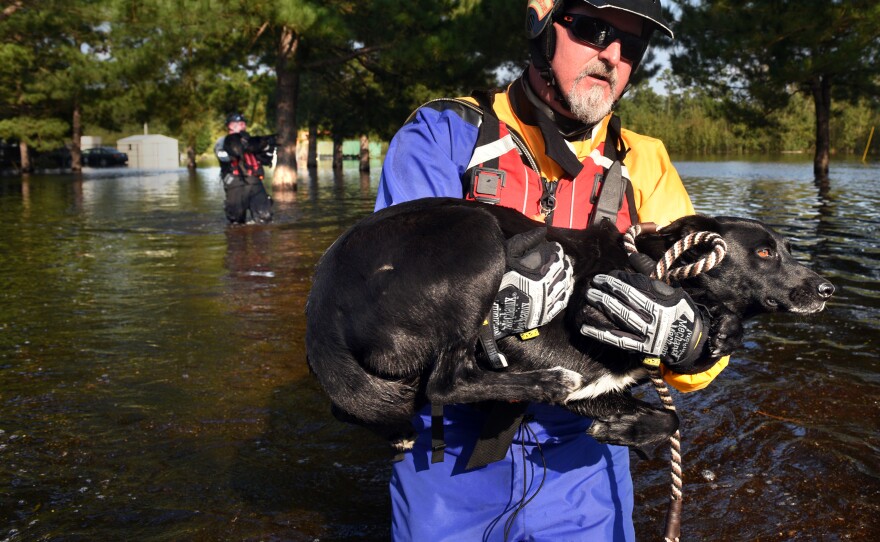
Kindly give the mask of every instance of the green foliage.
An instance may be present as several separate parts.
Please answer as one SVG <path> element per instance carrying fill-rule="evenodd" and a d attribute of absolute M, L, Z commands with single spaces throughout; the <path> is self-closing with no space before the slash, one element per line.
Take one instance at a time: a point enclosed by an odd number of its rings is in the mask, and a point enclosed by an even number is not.
<path fill-rule="evenodd" d="M 880 139 L 880 110 L 875 103 L 872 108 L 869 99 L 863 99 L 854 104 L 835 104 L 832 110 L 831 137 L 838 152 L 851 153 L 861 155 L 864 151 L 871 128 L 875 127 L 874 140 L 874 156 L 878 154 L 876 149 L 880 147 L 876 139 Z"/>
<path fill-rule="evenodd" d="M 59 147 L 59 142 L 63 141 L 70 128 L 68 123 L 62 120 L 53 118 L 39 118 L 23 116 L 0 119 L 0 139 L 9 140 L 14 140 L 26 143 L 35 150 L 46 151 Z"/>
<path fill-rule="evenodd" d="M 659 77 L 665 84 L 664 95 L 659 94 L 646 84 L 636 86 L 619 103 L 617 112 L 622 118 L 624 127 L 662 140 L 672 154 L 691 156 L 729 154 L 739 155 L 744 154 L 805 153 L 814 151 L 815 124 L 814 105 L 808 97 L 798 94 L 791 96 L 786 106 L 768 113 L 761 123 L 746 123 L 731 117 L 727 108 L 702 87 L 686 86 L 668 71 Z M 880 127 L 880 109 L 865 99 L 856 104 L 839 103 L 835 105 L 831 125 L 836 155 L 862 155 L 871 125 Z"/>

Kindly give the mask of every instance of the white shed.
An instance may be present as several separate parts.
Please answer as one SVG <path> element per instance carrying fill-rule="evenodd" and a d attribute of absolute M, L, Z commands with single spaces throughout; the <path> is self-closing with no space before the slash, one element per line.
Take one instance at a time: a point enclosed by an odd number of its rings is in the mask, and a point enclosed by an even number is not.
<path fill-rule="evenodd" d="M 81 137 L 80 148 L 83 150 L 100 147 L 102 146 L 102 136 L 93 136 L 83 135 Z"/>
<path fill-rule="evenodd" d="M 156 134 L 130 136 L 117 140 L 117 149 L 128 154 L 129 159 L 128 168 L 151 169 L 175 169 L 180 167 L 178 147 L 178 141 L 173 138 Z"/>

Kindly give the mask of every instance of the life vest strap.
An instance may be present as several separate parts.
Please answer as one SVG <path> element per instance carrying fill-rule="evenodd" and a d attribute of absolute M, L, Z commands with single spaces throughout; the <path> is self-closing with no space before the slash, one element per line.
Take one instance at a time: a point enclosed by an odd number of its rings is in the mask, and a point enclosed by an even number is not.
<path fill-rule="evenodd" d="M 477 100 L 479 108 L 483 111 L 483 118 L 478 130 L 478 136 L 475 146 L 475 150 L 467 169 L 466 176 L 469 185 L 468 195 L 477 201 L 492 204 L 498 204 L 501 200 L 500 196 L 501 188 L 505 187 L 506 172 L 499 168 L 499 156 L 516 147 L 513 141 L 509 136 L 505 138 L 499 138 L 500 122 L 496 115 L 492 114 L 495 91 L 478 91 L 473 93 L 473 97 Z"/>
<path fill-rule="evenodd" d="M 590 226 L 598 224 L 604 219 L 609 219 L 613 224 L 617 224 L 618 217 L 623 205 L 625 194 L 628 205 L 628 213 L 632 223 L 638 222 L 638 216 L 635 206 L 633 189 L 630 181 L 622 176 L 622 163 L 628 151 L 621 137 L 621 121 L 617 115 L 612 115 L 608 123 L 606 137 L 603 150 L 603 156 L 611 161 L 611 166 L 605 171 L 605 175 L 600 179 L 598 175 L 594 182 L 591 200 L 593 207 L 589 221 Z"/>
<path fill-rule="evenodd" d="M 508 134 L 501 138 L 500 121 L 494 111 L 494 96 L 499 91 L 474 91 L 472 95 L 483 114 L 474 151 L 464 178 L 468 184 L 466 194 L 475 200 L 491 204 L 501 203 L 500 191 L 505 185 L 506 171 L 499 169 L 501 155 L 515 149 L 520 150 L 513 138 L 511 128 L 507 126 Z M 539 201 L 545 224 L 552 225 L 553 210 L 556 206 L 555 190 L 558 184 L 550 182 L 542 176 L 541 181 L 543 192 Z"/>
<path fill-rule="evenodd" d="M 444 436 L 444 427 L 443 423 L 444 419 L 443 404 L 431 403 L 431 413 L 432 453 L 431 462 L 436 463 L 443 462 L 444 458 L 444 454 L 446 446 Z"/>

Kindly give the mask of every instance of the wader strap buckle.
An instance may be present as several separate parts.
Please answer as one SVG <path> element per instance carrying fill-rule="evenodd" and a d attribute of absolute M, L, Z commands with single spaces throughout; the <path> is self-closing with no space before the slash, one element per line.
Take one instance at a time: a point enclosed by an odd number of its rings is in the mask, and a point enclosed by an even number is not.
<path fill-rule="evenodd" d="M 606 174 L 593 211 L 593 215 L 590 224 L 597 224 L 605 218 L 609 219 L 613 225 L 616 223 L 618 214 L 623 204 L 625 188 L 621 165 L 620 161 L 614 161 Z"/>
<path fill-rule="evenodd" d="M 529 402 L 493 402 L 482 428 L 480 436 L 468 460 L 466 470 L 478 468 L 499 460 L 504 459 L 518 429 L 524 420 Z"/>

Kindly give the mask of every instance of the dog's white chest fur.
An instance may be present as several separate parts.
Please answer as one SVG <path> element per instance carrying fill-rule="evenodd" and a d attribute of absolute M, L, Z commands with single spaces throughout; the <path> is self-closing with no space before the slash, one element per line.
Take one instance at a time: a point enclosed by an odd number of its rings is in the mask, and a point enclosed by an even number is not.
<path fill-rule="evenodd" d="M 624 390 L 635 384 L 641 378 L 648 374 L 644 368 L 638 368 L 624 375 L 605 374 L 588 384 L 573 392 L 566 397 L 565 403 L 573 401 L 591 399 L 612 392 L 619 392 Z"/>

